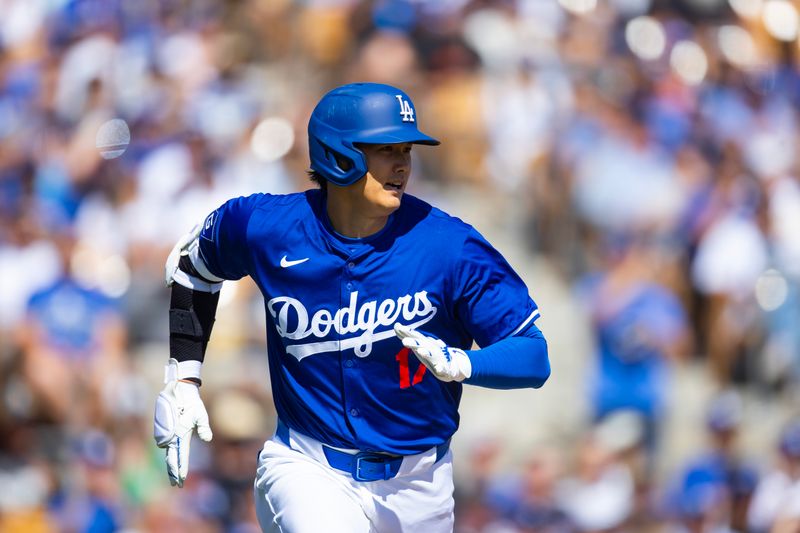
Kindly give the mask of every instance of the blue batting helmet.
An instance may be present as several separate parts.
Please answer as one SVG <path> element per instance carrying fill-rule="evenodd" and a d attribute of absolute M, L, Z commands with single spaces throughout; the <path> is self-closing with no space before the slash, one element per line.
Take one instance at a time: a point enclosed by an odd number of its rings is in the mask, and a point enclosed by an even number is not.
<path fill-rule="evenodd" d="M 312 112 L 309 122 L 308 129 L 311 169 L 335 185 L 344 186 L 354 183 L 367 173 L 366 157 L 355 143 L 380 144 L 411 143 L 429 145 L 439 145 L 439 141 L 420 132 L 417 127 L 417 116 L 412 101 L 404 91 L 388 85 L 371 83 L 355 83 L 342 86 L 332 90 L 323 97 Z"/>

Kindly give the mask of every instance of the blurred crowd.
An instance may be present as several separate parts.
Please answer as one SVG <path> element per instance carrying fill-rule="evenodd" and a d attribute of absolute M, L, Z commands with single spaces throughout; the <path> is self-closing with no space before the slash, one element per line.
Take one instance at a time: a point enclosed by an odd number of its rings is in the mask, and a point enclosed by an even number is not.
<path fill-rule="evenodd" d="M 476 190 L 497 225 L 514 231 L 527 254 L 555 266 L 593 336 L 593 351 L 578 354 L 586 382 L 572 394 L 590 408 L 571 442 L 537 442 L 526 460 L 501 469 L 503 447 L 489 436 L 455 461 L 468 471 L 456 487 L 457 532 L 800 532 L 800 422 L 792 417 L 800 374 L 800 221 L 798 1 L 781 0 L 0 0 L 0 487 L 0 532 L 256 532 L 251 491 L 257 450 L 274 427 L 264 351 L 263 303 L 248 281 L 225 285 L 202 385 L 216 439 L 193 445 L 190 477 L 184 490 L 169 488 L 161 451 L 151 442 L 152 411 L 166 357 L 168 292 L 162 284 L 163 262 L 176 239 L 229 197 L 260 191 L 282 193 L 308 189 L 305 122 L 319 96 L 338 84 L 360 80 L 398 84 L 414 98 L 424 130 L 444 141 L 440 148 L 415 150 L 413 192 L 443 200 L 459 190 Z M 664 420 L 676 393 L 675 369 L 696 364 L 714 393 L 703 412 L 705 443 L 686 464 L 663 473 L 658 467 L 664 448 Z M 748 397 L 787 407 L 765 454 L 740 446 Z M 569 337 L 573 324 L 548 324 L 547 337 Z M 553 385 L 558 379 L 560 353 L 553 353 Z M 536 405 L 530 409 L 566 409 L 570 406 Z"/>

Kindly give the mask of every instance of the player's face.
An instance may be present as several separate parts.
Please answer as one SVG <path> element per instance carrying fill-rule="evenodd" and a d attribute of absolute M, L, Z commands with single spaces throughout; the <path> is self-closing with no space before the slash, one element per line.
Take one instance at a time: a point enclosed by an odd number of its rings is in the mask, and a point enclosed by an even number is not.
<path fill-rule="evenodd" d="M 368 171 L 364 180 L 362 192 L 365 200 L 370 205 L 389 214 L 398 208 L 409 178 L 411 167 L 411 143 L 402 143 L 398 144 L 368 145 L 360 146 L 366 157 Z"/>

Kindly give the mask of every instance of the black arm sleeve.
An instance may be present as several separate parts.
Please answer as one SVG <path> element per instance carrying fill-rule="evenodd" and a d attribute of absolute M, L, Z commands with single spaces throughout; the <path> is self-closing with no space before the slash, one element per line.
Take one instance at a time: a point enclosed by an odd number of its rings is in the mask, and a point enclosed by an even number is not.
<path fill-rule="evenodd" d="M 172 285 L 171 301 L 169 315 L 170 341 L 170 356 L 179 361 L 194 360 L 203 361 L 206 349 L 214 323 L 220 292 L 212 293 L 192 290 L 176 283 Z"/>

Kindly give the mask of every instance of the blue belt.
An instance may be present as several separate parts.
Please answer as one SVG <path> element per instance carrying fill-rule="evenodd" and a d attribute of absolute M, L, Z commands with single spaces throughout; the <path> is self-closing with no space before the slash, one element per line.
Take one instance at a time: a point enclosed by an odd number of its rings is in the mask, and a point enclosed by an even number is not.
<path fill-rule="evenodd" d="M 393 456 L 371 452 L 359 452 L 354 454 L 338 450 L 322 444 L 324 454 L 331 467 L 351 474 L 355 481 L 368 481 L 387 480 L 396 476 L 402 464 L 404 456 Z M 289 428 L 279 420 L 277 426 L 277 435 L 285 444 L 290 445 Z M 436 447 L 436 463 L 449 451 L 449 440 Z"/>

